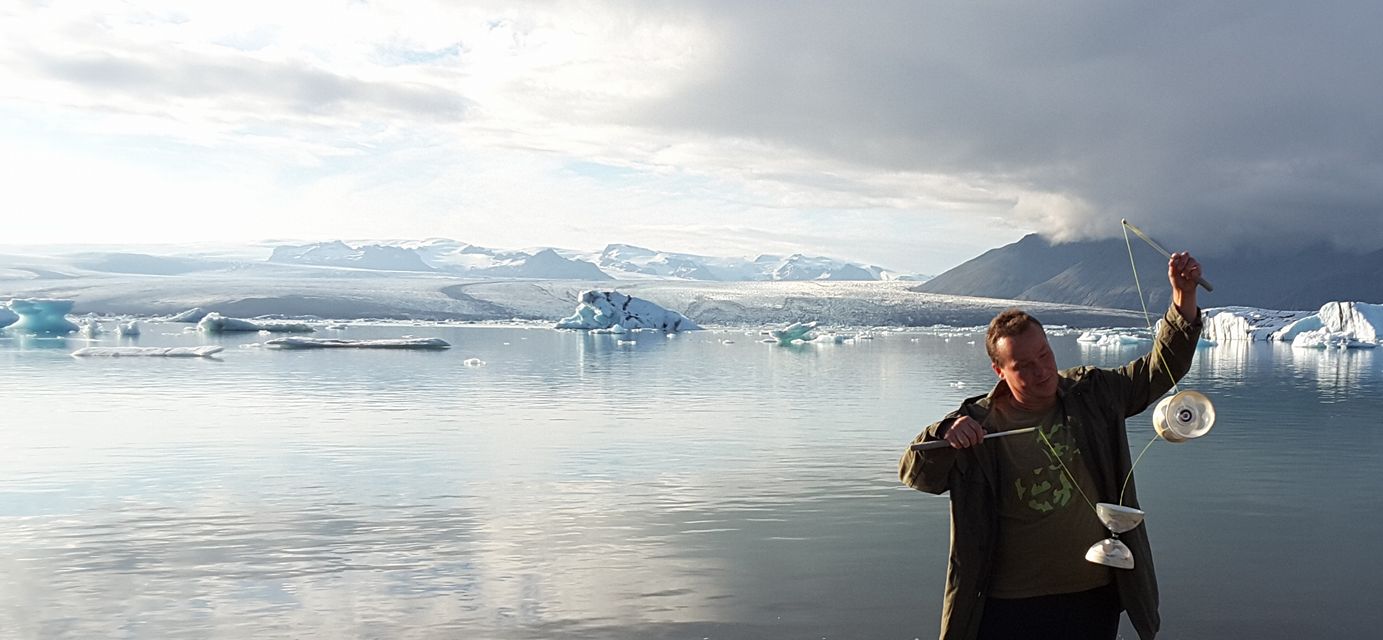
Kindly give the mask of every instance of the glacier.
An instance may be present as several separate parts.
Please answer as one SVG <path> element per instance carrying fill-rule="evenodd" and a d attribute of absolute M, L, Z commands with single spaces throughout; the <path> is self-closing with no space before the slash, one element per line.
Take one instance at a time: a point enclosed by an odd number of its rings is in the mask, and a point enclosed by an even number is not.
<path fill-rule="evenodd" d="M 66 314 L 70 312 L 75 304 L 75 300 L 38 298 L 18 299 L 9 300 L 8 306 L 19 318 L 7 328 L 12 332 L 35 335 L 65 335 L 78 331 L 80 327 L 66 319 Z"/>
<path fill-rule="evenodd" d="M 557 322 L 555 327 L 561 329 L 596 330 L 610 330 L 617 327 L 625 331 L 637 329 L 654 329 L 672 332 L 701 329 L 698 325 L 680 313 L 669 310 L 654 303 L 613 291 L 586 290 L 579 294 L 577 307 L 573 314 Z"/>

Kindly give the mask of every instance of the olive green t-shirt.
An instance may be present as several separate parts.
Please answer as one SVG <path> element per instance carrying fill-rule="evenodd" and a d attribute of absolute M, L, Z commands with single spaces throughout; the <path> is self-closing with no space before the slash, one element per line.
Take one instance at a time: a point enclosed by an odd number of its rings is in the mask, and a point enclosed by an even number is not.
<path fill-rule="evenodd" d="M 1069 428 L 1062 422 L 1059 404 L 1047 411 L 1027 412 L 1002 399 L 996 401 L 987 423 L 990 431 L 1002 431 L 1038 426 L 1047 439 L 1046 443 L 1036 432 L 991 440 L 986 446 L 995 446 L 1000 468 L 998 545 L 989 596 L 1000 598 L 1020 598 L 1078 592 L 1103 586 L 1111 581 L 1110 568 L 1084 560 L 1088 547 L 1109 535 L 1082 493 L 1093 503 L 1099 500 L 1093 479 Z"/>

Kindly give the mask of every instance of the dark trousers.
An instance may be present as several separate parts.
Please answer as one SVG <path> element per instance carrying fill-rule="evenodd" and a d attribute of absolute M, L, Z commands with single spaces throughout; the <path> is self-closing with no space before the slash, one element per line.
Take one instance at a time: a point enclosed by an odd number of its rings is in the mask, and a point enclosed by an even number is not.
<path fill-rule="evenodd" d="M 979 640 L 1114 640 L 1118 634 L 1120 614 L 1122 610 L 1116 588 L 1112 585 L 1082 592 L 1016 599 L 987 598 L 984 608 Z"/>

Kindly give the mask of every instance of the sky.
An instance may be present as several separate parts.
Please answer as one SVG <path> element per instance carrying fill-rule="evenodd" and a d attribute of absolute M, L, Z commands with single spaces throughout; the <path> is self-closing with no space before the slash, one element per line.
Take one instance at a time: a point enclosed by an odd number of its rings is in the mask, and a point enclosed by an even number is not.
<path fill-rule="evenodd" d="M 1246 245 L 1270 250 L 1312 244 L 1359 251 L 1383 249 L 1383 83 L 1378 82 L 1383 4 L 1372 2 L 932 2 L 919 0 L 793 3 L 716 0 L 442 2 L 438 1 L 36 2 L 21 0 L 0 7 L 0 244 L 238 242 L 449 238 L 491 247 L 597 249 L 610 242 L 718 256 L 805 252 L 932 275 L 1033 231 L 1059 241 L 1117 236 L 1126 217 L 1169 245 L 1208 254 Z"/>

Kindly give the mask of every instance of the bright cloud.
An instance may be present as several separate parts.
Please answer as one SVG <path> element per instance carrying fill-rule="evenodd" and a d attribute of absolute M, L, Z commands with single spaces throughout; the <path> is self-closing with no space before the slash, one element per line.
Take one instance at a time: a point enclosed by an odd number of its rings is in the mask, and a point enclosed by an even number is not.
<path fill-rule="evenodd" d="M 1383 199 L 1376 146 L 1361 143 L 1379 129 L 1374 92 L 1346 77 L 1381 48 L 1345 15 L 1305 15 L 1291 6 L 1257 3 L 1232 11 L 1175 3 L 1153 9 L 1070 2 L 1038 10 L 981 4 L 950 7 L 886 1 L 867 13 L 818 3 L 789 10 L 751 3 L 431 2 L 379 4 L 350 1 L 195 3 L 154 0 L 118 4 L 61 1 L 13 3 L 0 11 L 0 168 L 13 183 L 0 206 L 18 214 L 6 234 L 14 242 L 373 237 L 448 237 L 495 246 L 593 247 L 615 241 L 707 254 L 804 251 L 931 273 L 1034 229 L 1062 239 L 1109 234 L 1123 215 L 1175 242 L 1192 221 L 1254 222 L 1259 236 L 1295 237 L 1351 228 L 1327 238 L 1353 247 L 1383 242 L 1383 231 L 1358 233 Z M 1304 211 L 1332 225 L 1302 225 Z"/>

